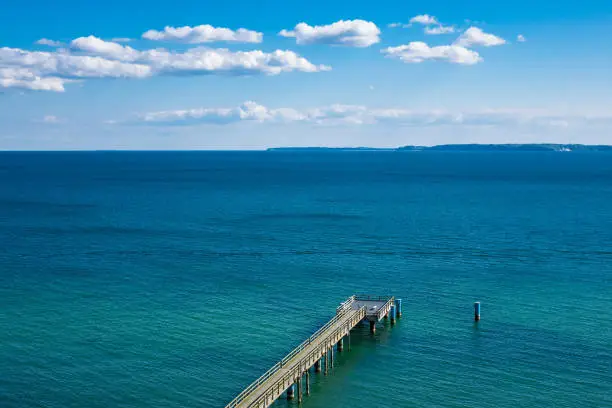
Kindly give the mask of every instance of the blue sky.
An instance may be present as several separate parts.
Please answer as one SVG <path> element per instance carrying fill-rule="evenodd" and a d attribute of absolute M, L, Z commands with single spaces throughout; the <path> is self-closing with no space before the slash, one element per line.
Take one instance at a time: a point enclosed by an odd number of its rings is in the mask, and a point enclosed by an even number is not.
<path fill-rule="evenodd" d="M 394 146 L 412 144 L 538 142 L 612 144 L 612 3 L 608 1 L 553 2 L 540 0 L 501 2 L 314 1 L 292 4 L 278 1 L 220 3 L 201 1 L 107 1 L 94 5 L 90 1 L 54 1 L 6 2 L 0 15 L 0 150 L 137 149 L 257 149 L 274 146 Z"/>

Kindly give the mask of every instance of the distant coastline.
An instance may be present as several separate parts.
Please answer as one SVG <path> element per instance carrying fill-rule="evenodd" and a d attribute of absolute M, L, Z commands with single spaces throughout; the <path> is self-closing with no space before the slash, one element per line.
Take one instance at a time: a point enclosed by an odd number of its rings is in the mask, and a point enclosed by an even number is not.
<path fill-rule="evenodd" d="M 593 145 L 571 144 L 444 144 L 446 145 L 424 146 L 413 146 L 411 145 L 393 148 L 353 147 L 279 147 L 266 149 L 269 151 L 293 151 L 297 152 L 306 151 L 320 152 L 335 151 L 438 151 L 461 152 L 493 152 L 497 151 L 508 152 L 548 152 L 599 151 L 612 152 L 612 145 Z"/>

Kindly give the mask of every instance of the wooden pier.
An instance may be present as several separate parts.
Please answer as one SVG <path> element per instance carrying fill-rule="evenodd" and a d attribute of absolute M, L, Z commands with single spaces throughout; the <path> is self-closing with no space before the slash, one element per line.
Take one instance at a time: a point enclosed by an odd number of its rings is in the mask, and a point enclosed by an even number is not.
<path fill-rule="evenodd" d="M 395 322 L 395 317 L 401 315 L 401 299 L 396 299 L 392 296 L 353 295 L 336 309 L 336 314 L 332 319 L 259 378 L 250 385 L 225 407 L 228 408 L 260 408 L 269 407 L 273 402 L 286 393 L 288 399 L 297 398 L 301 403 L 304 392 L 307 396 L 310 392 L 310 383 L 311 367 L 317 373 L 322 371 L 327 374 L 333 360 L 334 346 L 341 352 L 346 338 L 350 349 L 350 331 L 361 322 L 365 320 L 369 321 L 370 330 L 373 334 L 376 328 L 376 323 L 384 318 L 391 318 L 391 323 Z"/>

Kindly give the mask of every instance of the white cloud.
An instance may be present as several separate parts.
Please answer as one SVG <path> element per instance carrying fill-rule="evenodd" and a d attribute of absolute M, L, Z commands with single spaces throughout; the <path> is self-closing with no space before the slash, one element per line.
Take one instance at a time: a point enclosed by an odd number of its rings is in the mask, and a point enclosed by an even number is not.
<path fill-rule="evenodd" d="M 429 25 L 439 24 L 438 20 L 433 16 L 427 15 L 429 14 L 425 14 L 423 15 L 418 15 L 414 17 L 413 17 L 408 21 L 412 24 L 416 24 Z"/>
<path fill-rule="evenodd" d="M 116 38 L 112 38 L 111 41 L 114 42 L 120 43 L 131 42 L 132 40 L 131 38 L 123 37 L 114 37 Z"/>
<path fill-rule="evenodd" d="M 464 65 L 475 65 L 483 60 L 477 52 L 458 45 L 449 45 L 429 47 L 425 42 L 412 42 L 406 45 L 386 48 L 380 51 L 391 58 L 396 58 L 406 63 L 420 63 L 429 60 L 444 60 L 453 63 Z"/>
<path fill-rule="evenodd" d="M 135 61 L 140 57 L 141 52 L 136 50 L 131 47 L 122 45 L 118 43 L 106 41 L 91 35 L 87 37 L 82 37 L 72 40 L 70 44 L 71 49 L 81 51 L 99 56 L 125 61 Z"/>
<path fill-rule="evenodd" d="M 456 64 L 467 65 L 473 65 L 483 61 L 482 57 L 475 51 L 469 48 L 479 45 L 488 47 L 505 44 L 505 40 L 492 34 L 485 33 L 481 29 L 474 27 L 469 27 L 452 45 L 430 46 L 422 41 L 410 42 L 409 44 L 386 48 L 380 51 L 391 58 L 395 58 L 407 63 L 420 63 L 429 60 L 441 60 Z M 425 29 L 425 34 L 441 34 L 454 32 L 454 27 L 447 27 L 440 24 L 435 17 L 427 15 L 422 15 L 411 18 L 411 22 L 416 22 L 420 24 L 428 25 Z M 435 27 L 430 25 L 435 23 Z"/>
<path fill-rule="evenodd" d="M 280 50 L 265 52 L 259 50 L 234 52 L 227 49 L 213 49 L 201 47 L 192 48 L 182 52 L 173 52 L 163 49 L 155 49 L 142 51 L 114 42 L 105 41 L 93 36 L 77 38 L 71 42 L 69 51 L 62 49 L 52 52 L 35 52 L 6 47 L 0 48 L 0 87 L 37 90 L 64 91 L 64 84 L 73 79 L 98 78 L 143 78 L 159 75 L 187 75 L 210 74 L 235 75 L 277 75 L 284 72 L 317 72 L 331 70 L 328 66 L 314 64 L 292 51 Z"/>
<path fill-rule="evenodd" d="M 451 33 L 455 33 L 455 27 L 451 26 L 446 26 L 439 22 L 437 18 L 427 14 L 422 15 L 418 15 L 410 19 L 408 24 L 397 23 L 399 22 L 389 24 L 388 27 L 393 28 L 399 27 L 406 28 L 412 27 L 415 23 L 416 24 L 424 25 L 424 33 L 430 35 L 438 35 Z"/>
<path fill-rule="evenodd" d="M 96 56 L 78 56 L 63 52 L 32 52 L 18 49 L 3 47 L 0 51 L 0 67 L 27 69 L 29 73 L 28 77 L 34 76 L 47 77 L 78 78 L 102 78 L 106 77 L 115 78 L 129 77 L 136 78 L 143 78 L 151 75 L 151 67 L 144 65 L 127 63 L 111 60 Z"/>
<path fill-rule="evenodd" d="M 312 44 L 319 44 L 340 45 L 354 47 L 368 47 L 379 42 L 380 29 L 372 22 L 361 20 L 341 20 L 332 24 L 321 26 L 311 26 L 303 22 L 296 25 L 293 30 L 281 30 L 279 36 L 296 38 L 296 43 L 301 45 Z"/>
<path fill-rule="evenodd" d="M 44 45 L 52 47 L 58 47 L 63 45 L 63 43 L 62 42 L 49 39 L 46 38 L 42 38 L 36 41 L 36 44 L 40 45 Z"/>
<path fill-rule="evenodd" d="M 0 88 L 11 88 L 24 89 L 36 91 L 44 91 L 65 92 L 64 84 L 67 82 L 59 78 L 53 77 L 42 78 L 40 77 L 36 77 L 26 80 L 27 79 L 4 78 L 0 78 Z"/>
<path fill-rule="evenodd" d="M 43 117 L 42 121 L 43 123 L 54 124 L 60 123 L 60 121 L 58 117 L 54 115 L 47 115 Z"/>
<path fill-rule="evenodd" d="M 136 119 L 128 122 L 114 121 L 108 122 L 118 124 L 124 123 L 167 126 L 180 125 L 186 126 L 207 124 L 226 125 L 243 122 L 266 123 L 304 123 L 318 125 L 363 125 L 390 124 L 419 127 L 434 126 L 471 126 L 484 127 L 501 126 L 508 127 L 525 126 L 566 127 L 576 124 L 603 122 L 612 123 L 612 117 L 592 117 L 576 115 L 557 114 L 548 112 L 510 109 L 488 109 L 477 111 L 463 111 L 455 112 L 443 110 L 420 111 L 402 108 L 369 108 L 365 106 L 336 104 L 327 106 L 301 110 L 292 108 L 269 108 L 252 101 L 248 101 L 238 107 L 230 108 L 202 108 L 154 112 L 138 115 Z"/>
<path fill-rule="evenodd" d="M 470 27 L 455 41 L 455 45 L 466 47 L 477 46 L 486 46 L 484 47 L 496 46 L 506 44 L 506 42 L 504 39 L 499 37 L 492 34 L 486 33 L 479 28 L 475 27 Z"/>
<path fill-rule="evenodd" d="M 297 71 L 306 72 L 316 72 L 329 70 L 329 67 L 322 65 L 314 65 L 306 59 L 291 51 L 283 50 L 278 50 L 268 53 L 259 50 L 234 52 L 227 49 L 194 48 L 182 53 L 175 53 L 164 51 L 155 51 L 147 52 L 143 58 L 156 72 L 163 74 L 212 74 L 251 75 L 258 74 L 275 75 L 285 72 Z"/>
<path fill-rule="evenodd" d="M 251 43 L 261 43 L 263 38 L 263 33 L 241 28 L 235 31 L 227 28 L 214 27 L 207 24 L 191 27 L 190 26 L 176 27 L 166 26 L 163 31 L 153 30 L 149 30 L 142 35 L 142 38 L 157 41 L 175 41 L 193 44 L 197 44 L 213 42 L 228 42 Z"/>
<path fill-rule="evenodd" d="M 46 115 L 41 118 L 33 119 L 32 122 L 35 123 L 49 125 L 55 125 L 65 123 L 65 121 L 57 116 L 53 115 Z"/>
<path fill-rule="evenodd" d="M 65 90 L 64 85 L 67 81 L 63 79 L 55 77 L 49 77 L 43 78 L 29 70 L 25 68 L 4 68 L 0 67 L 0 88 L 10 88 L 39 91 L 49 91 L 62 92 Z"/>
<path fill-rule="evenodd" d="M 425 34 L 434 35 L 439 35 L 443 34 L 454 33 L 456 29 L 452 26 L 447 26 L 439 25 L 437 26 L 429 27 L 425 27 L 424 30 Z"/>
<path fill-rule="evenodd" d="M 526 38 L 522 35 L 520 33 L 517 37 L 517 41 L 520 42 L 526 42 Z"/>

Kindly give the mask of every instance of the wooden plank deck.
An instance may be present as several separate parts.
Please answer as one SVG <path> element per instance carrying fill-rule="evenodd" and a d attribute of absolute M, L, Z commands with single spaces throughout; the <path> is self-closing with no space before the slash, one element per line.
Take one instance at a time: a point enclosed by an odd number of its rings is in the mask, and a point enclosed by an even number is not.
<path fill-rule="evenodd" d="M 365 319 L 377 321 L 388 313 L 394 301 L 394 297 L 351 297 L 337 308 L 336 316 L 274 366 L 237 396 L 226 408 L 267 408 L 291 386 L 296 383 L 301 387 L 301 379 L 305 372 L 318 361 L 359 323 Z M 370 306 L 377 302 L 376 309 Z"/>

